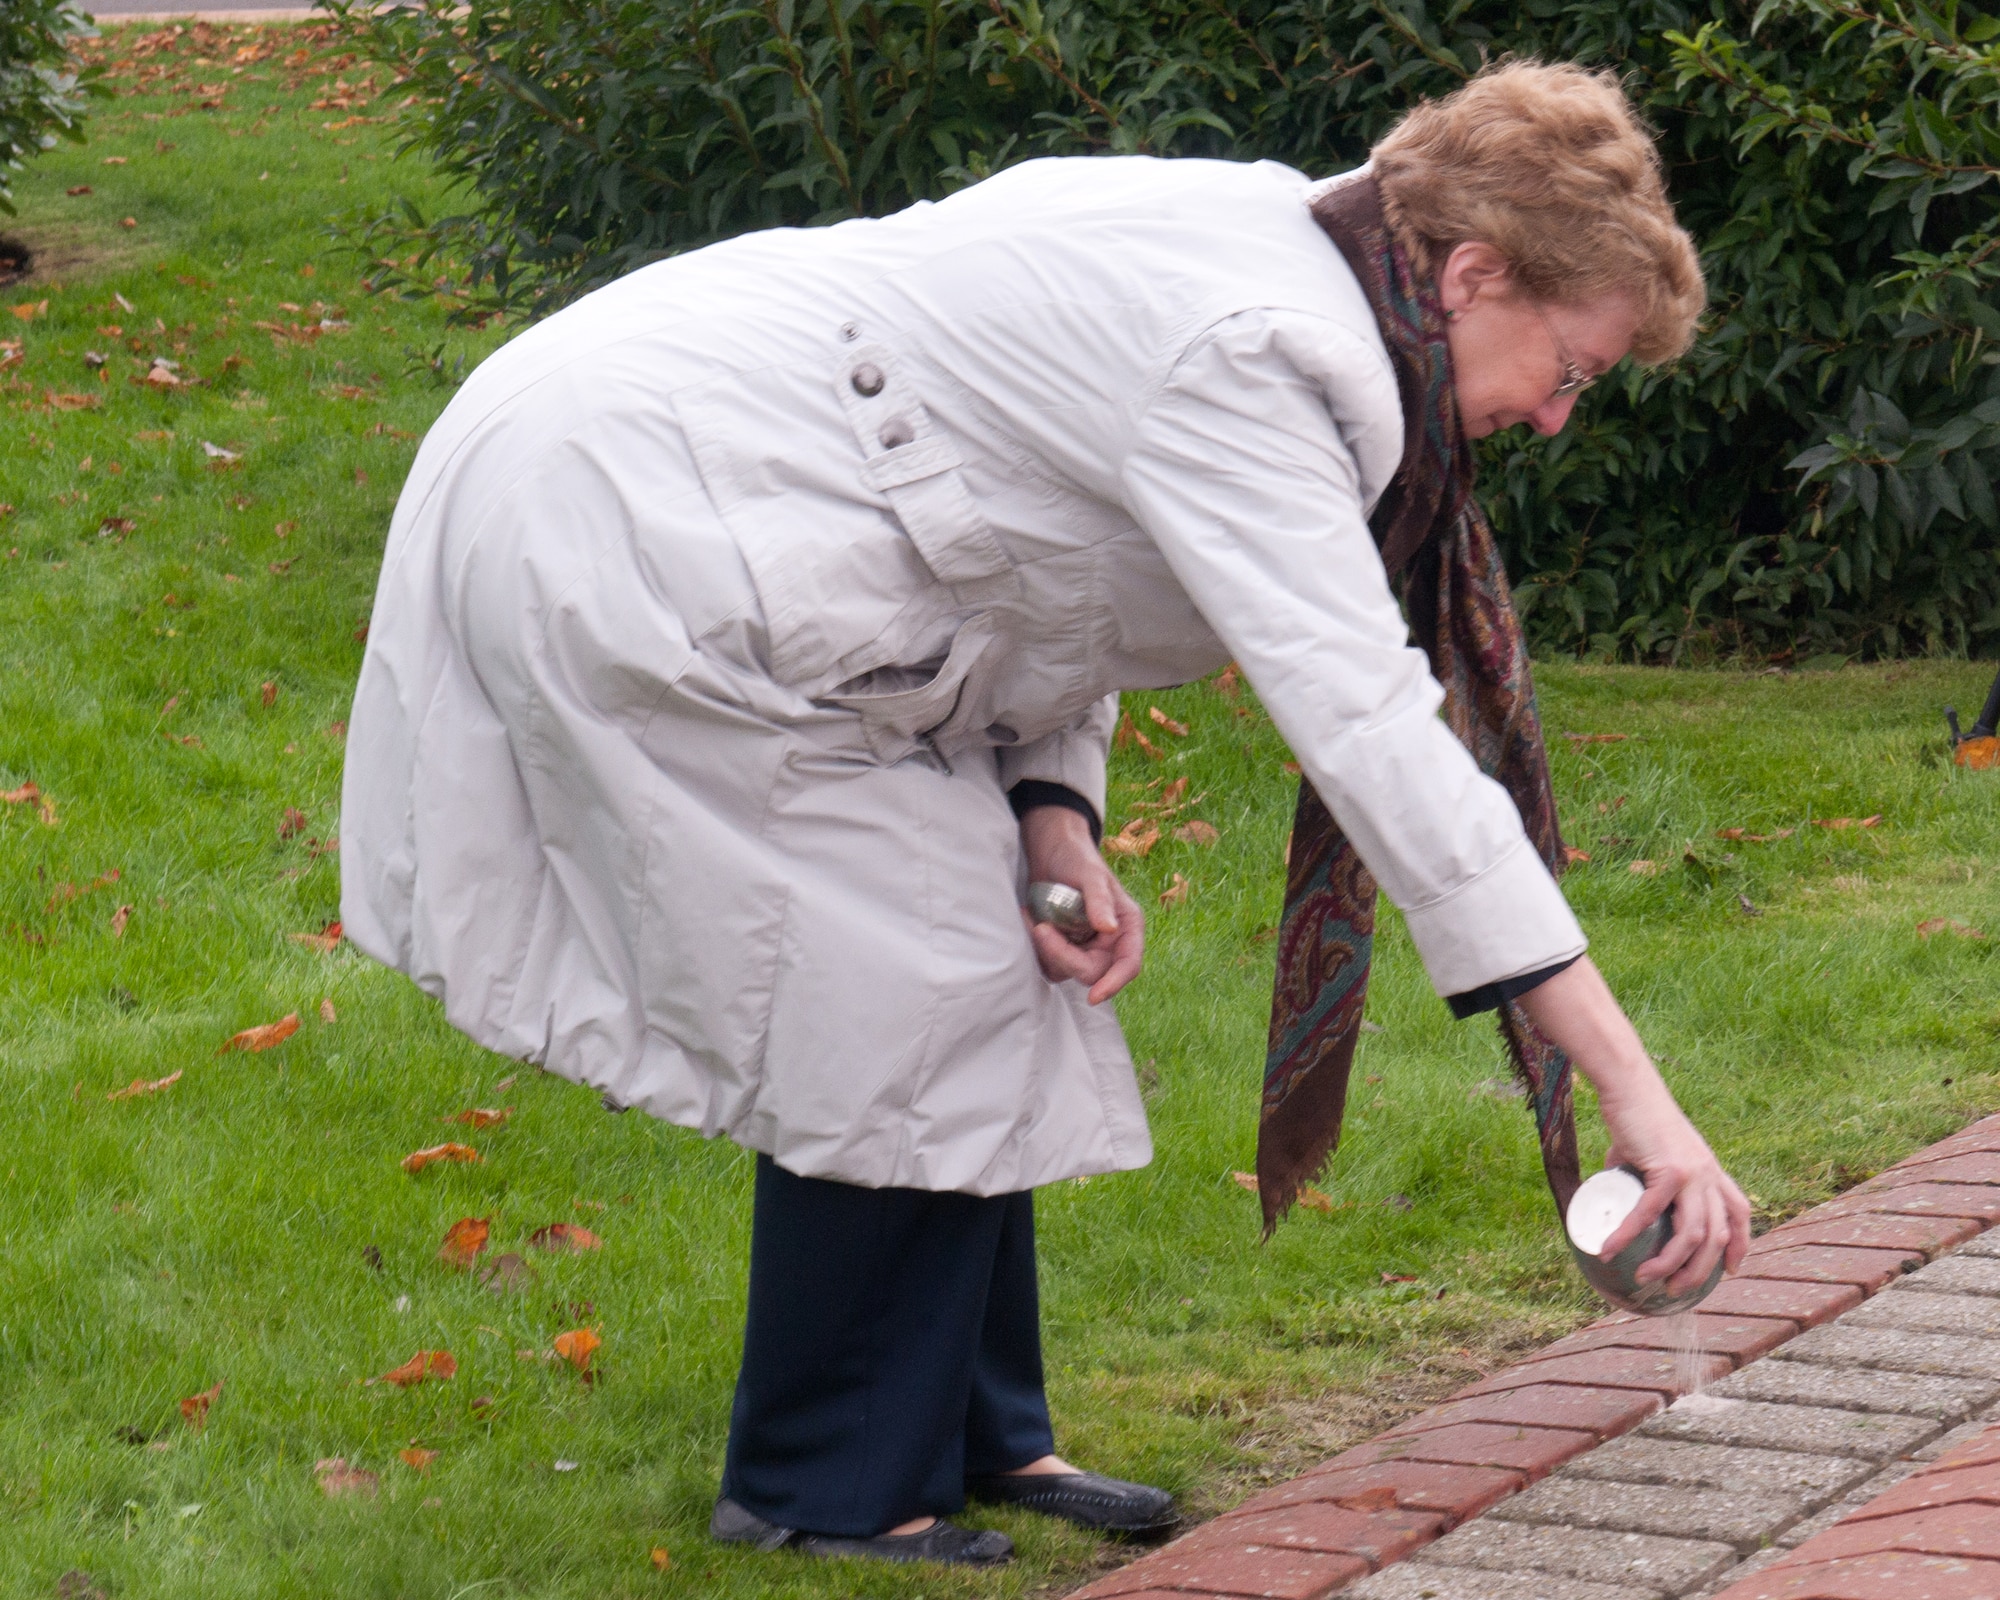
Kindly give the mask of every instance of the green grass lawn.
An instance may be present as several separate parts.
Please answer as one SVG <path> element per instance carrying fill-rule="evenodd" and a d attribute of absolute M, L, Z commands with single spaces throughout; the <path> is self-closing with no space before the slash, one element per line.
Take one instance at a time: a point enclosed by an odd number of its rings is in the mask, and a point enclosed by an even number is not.
<path fill-rule="evenodd" d="M 1077 1531 L 1000 1514 L 1023 1559 L 983 1576 L 828 1566 L 715 1550 L 702 1537 L 723 1449 L 743 1290 L 750 1161 L 471 1046 L 411 986 L 353 953 L 296 943 L 336 915 L 340 739 L 383 532 L 416 438 L 448 397 L 403 352 L 486 348 L 503 334 L 447 335 L 441 308 L 369 302 L 324 233 L 329 215 L 431 192 L 425 174 L 387 159 L 385 81 L 281 30 L 191 33 L 138 57 L 139 29 L 112 36 L 120 98 L 24 176 L 18 232 L 42 249 L 47 273 L 0 296 L 0 473 L 0 789 L 41 794 L 0 806 L 0 1199 L 9 1223 L 0 1281 L 0 1595 L 45 1596 L 74 1568 L 117 1597 L 1011 1596 L 1055 1592 L 1119 1557 Z M 1163 755 L 1118 754 L 1113 826 L 1157 785 L 1184 775 L 1218 843 L 1166 842 L 1126 870 L 1154 912 L 1151 967 L 1120 1004 L 1149 1092 L 1159 1156 L 1145 1172 L 1055 1186 L 1041 1196 L 1047 1351 L 1061 1449 L 1088 1465 L 1165 1484 L 1207 1513 L 1594 1314 L 1566 1258 L 1491 1026 L 1449 1022 L 1392 914 L 1386 921 L 1347 1140 L 1325 1186 L 1335 1210 L 1300 1213 L 1260 1247 L 1255 1202 L 1230 1177 L 1250 1163 L 1289 790 L 1280 742 L 1254 705 L 1202 685 L 1131 704 Z M 1978 704 L 1990 667 L 1915 663 L 1793 675 L 1544 666 L 1551 733 L 1627 735 L 1619 742 L 1552 741 L 1568 836 L 1593 857 L 1568 882 L 1601 962 L 1688 1105 L 1770 1218 L 1808 1205 L 2000 1103 L 1995 941 L 1917 928 L 1942 917 L 2000 935 L 2000 780 L 1945 763 L 1941 703 Z M 491 1288 L 435 1259 L 448 1226 L 490 1217 L 488 1257 L 526 1256 L 526 1275 Z M 408 1388 L 365 1381 L 437 1348 L 454 1353 L 457 1375 Z M 380 1480 L 374 1497 L 323 1495 L 314 1464 L 337 1457 Z M 217 1054 L 233 1033 L 297 1012 L 303 1025 L 274 1050 Z M 600 1252 L 544 1256 L 527 1236 L 557 1221 L 601 1234 Z M 457 1137 L 484 1162 L 405 1174 L 404 1154 Z M 598 1332 L 594 1385 L 548 1354 L 557 1334 Z M 512 1120 L 477 1132 L 441 1119 L 504 1105 Z M 222 1383 L 200 1432 L 178 1402 Z M 1144 716 L 1154 702 L 1191 729 L 1178 739 Z M 174 1074 L 171 1088 L 119 1100 L 112 1090 Z M 179 364 L 180 385 L 145 382 L 156 356 Z"/>

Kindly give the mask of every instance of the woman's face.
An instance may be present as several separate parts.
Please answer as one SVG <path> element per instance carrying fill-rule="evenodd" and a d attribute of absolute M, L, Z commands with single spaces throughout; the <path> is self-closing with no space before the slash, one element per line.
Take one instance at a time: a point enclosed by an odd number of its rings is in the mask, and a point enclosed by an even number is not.
<path fill-rule="evenodd" d="M 1577 391 L 1558 393 L 1575 375 L 1595 379 L 1627 354 L 1641 318 L 1639 307 L 1619 293 L 1580 303 L 1539 303 L 1516 291 L 1506 258 L 1489 245 L 1474 241 L 1455 246 L 1438 277 L 1439 297 L 1448 315 L 1447 336 L 1453 364 L 1455 393 L 1466 437 L 1474 440 L 1525 422 L 1545 436 L 1560 432 L 1576 403 Z"/>

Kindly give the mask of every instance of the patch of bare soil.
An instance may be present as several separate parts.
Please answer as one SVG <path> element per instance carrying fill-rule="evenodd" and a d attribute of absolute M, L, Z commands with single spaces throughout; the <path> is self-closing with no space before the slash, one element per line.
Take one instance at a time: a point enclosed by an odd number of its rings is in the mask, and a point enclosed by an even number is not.
<path fill-rule="evenodd" d="M 33 267 L 33 252 L 24 240 L 0 234 L 0 287 L 23 281 L 27 278 Z"/>
<path fill-rule="evenodd" d="M 0 287 L 91 279 L 132 265 L 139 253 L 132 243 L 91 225 L 77 222 L 18 219 L 0 239 Z M 6 259 L 9 249 L 18 249 L 31 259 L 25 271 L 8 272 Z"/>

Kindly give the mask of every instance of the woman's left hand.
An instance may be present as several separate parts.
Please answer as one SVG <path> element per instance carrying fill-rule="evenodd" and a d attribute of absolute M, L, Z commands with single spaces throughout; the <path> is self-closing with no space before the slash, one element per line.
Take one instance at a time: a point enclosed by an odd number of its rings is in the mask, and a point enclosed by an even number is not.
<path fill-rule="evenodd" d="M 1059 806 L 1037 806 L 1028 810 L 1020 822 L 1030 882 L 1048 881 L 1068 884 L 1083 893 L 1086 913 L 1096 934 L 1088 944 L 1074 945 L 1052 925 L 1035 923 L 1022 911 L 1043 973 L 1052 982 L 1074 980 L 1089 986 L 1088 1001 L 1095 1006 L 1112 997 L 1139 973 L 1143 960 L 1144 920 L 1142 909 L 1115 876 L 1092 840 L 1089 825 L 1078 812 Z"/>

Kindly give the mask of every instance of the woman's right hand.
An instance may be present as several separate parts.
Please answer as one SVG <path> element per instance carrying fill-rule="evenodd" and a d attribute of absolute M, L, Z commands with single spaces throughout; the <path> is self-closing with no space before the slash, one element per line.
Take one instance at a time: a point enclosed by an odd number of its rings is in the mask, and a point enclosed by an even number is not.
<path fill-rule="evenodd" d="M 1022 911 L 1044 976 L 1052 982 L 1073 980 L 1087 985 L 1089 1004 L 1102 1004 L 1137 976 L 1143 962 L 1144 912 L 1107 865 L 1092 838 L 1088 824 L 1078 812 L 1059 806 L 1036 806 L 1024 813 L 1020 825 L 1030 880 L 1070 884 L 1083 894 L 1086 914 L 1096 934 L 1088 944 L 1074 945 L 1052 925 L 1035 923 Z"/>
<path fill-rule="evenodd" d="M 1674 1234 L 1662 1251 L 1640 1267 L 1635 1276 L 1642 1285 L 1664 1279 L 1674 1295 L 1700 1287 L 1720 1259 L 1732 1273 L 1740 1264 L 1750 1240 L 1749 1201 L 1676 1102 L 1595 966 L 1585 957 L 1520 998 L 1517 1003 L 1539 1031 L 1560 1047 L 1597 1090 L 1600 1110 L 1612 1138 L 1607 1165 L 1628 1163 L 1641 1173 L 1646 1188 L 1637 1206 L 1598 1254 L 1609 1261 L 1671 1204 L 1675 1207 Z"/>

